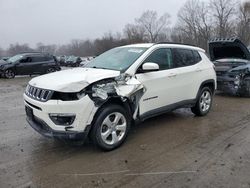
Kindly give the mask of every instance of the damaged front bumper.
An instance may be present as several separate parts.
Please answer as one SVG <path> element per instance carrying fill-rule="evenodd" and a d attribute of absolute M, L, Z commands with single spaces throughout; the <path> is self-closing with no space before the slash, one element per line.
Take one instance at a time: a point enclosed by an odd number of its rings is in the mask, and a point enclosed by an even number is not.
<path fill-rule="evenodd" d="M 41 134 L 47 137 L 59 137 L 73 139 L 80 139 L 80 138 L 84 139 L 88 133 L 94 115 L 97 109 L 96 109 L 92 100 L 87 96 L 86 96 L 81 99 L 77 101 L 70 101 L 50 100 L 46 102 L 41 102 L 33 99 L 24 94 L 24 100 L 27 118 L 27 121 L 30 125 L 34 129 Z M 75 116 L 71 124 L 67 125 L 68 124 L 61 124 L 61 125 L 57 123 L 51 118 L 51 114 L 74 114 Z"/>
<path fill-rule="evenodd" d="M 1 69 L 0 70 L 0 77 L 4 78 L 2 77 L 4 77 L 4 73 L 5 71 Z"/>
<path fill-rule="evenodd" d="M 222 91 L 227 93 L 236 94 L 237 94 L 238 91 L 240 87 L 240 77 L 234 76 L 236 77 L 224 76 L 217 76 L 217 90 Z"/>
<path fill-rule="evenodd" d="M 86 128 L 84 132 L 66 131 L 56 131 L 52 129 L 42 120 L 36 117 L 33 117 L 27 116 L 26 120 L 32 128 L 42 135 L 49 138 L 60 138 L 64 139 L 81 140 L 85 140 L 87 137 L 90 129 L 90 125 L 86 126 Z"/>

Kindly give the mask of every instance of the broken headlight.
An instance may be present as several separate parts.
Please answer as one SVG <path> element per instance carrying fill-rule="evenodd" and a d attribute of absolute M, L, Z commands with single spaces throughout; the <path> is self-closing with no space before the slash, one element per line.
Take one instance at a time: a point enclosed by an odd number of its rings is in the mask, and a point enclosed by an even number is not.
<path fill-rule="evenodd" d="M 54 92 L 51 99 L 55 100 L 70 101 L 78 100 L 82 98 L 86 95 L 85 92 L 85 90 L 83 90 L 81 91 L 76 93 L 72 93 L 58 92 Z"/>
<path fill-rule="evenodd" d="M 235 76 L 235 79 L 234 84 L 238 86 L 240 85 L 240 81 L 241 79 L 240 75 L 236 75 L 238 76 Z"/>

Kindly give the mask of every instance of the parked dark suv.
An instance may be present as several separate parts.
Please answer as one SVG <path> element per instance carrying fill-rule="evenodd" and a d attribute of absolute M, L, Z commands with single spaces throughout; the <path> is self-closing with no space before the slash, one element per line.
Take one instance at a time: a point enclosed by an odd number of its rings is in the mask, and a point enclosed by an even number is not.
<path fill-rule="evenodd" d="M 26 75 L 43 74 L 58 71 L 62 69 L 60 67 L 54 56 L 51 55 L 46 53 L 22 53 L 24 54 L 19 54 L 12 57 L 5 61 L 0 61 L 0 74 L 1 76 L 9 79 L 15 77 L 15 75 Z"/>
<path fill-rule="evenodd" d="M 217 78 L 218 90 L 227 93 L 235 95 L 244 96 L 250 97 L 250 53 L 247 48 L 245 44 L 242 43 L 239 39 L 235 38 L 218 38 L 210 41 L 209 44 L 210 59 L 214 62 Z"/>

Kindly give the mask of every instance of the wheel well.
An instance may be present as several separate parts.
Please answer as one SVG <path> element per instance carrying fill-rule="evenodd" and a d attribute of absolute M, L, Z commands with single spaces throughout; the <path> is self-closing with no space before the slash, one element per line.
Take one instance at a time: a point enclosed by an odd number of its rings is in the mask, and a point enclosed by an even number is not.
<path fill-rule="evenodd" d="M 9 67 L 5 69 L 4 72 L 7 70 L 12 70 L 16 76 L 17 73 L 14 67 Z M 4 74 L 4 73 L 3 72 L 3 74 Z"/>
<path fill-rule="evenodd" d="M 215 91 L 215 85 L 214 81 L 205 81 L 207 82 L 203 82 L 200 88 L 200 90 L 205 87 L 209 87 L 210 88 L 212 93 L 216 92 Z"/>
<path fill-rule="evenodd" d="M 105 106 L 113 104 L 121 106 L 127 111 L 131 119 L 132 119 L 132 110 L 128 100 L 127 98 L 124 102 L 120 97 L 113 97 L 111 98 L 110 98 L 102 104 L 102 105 L 98 107 L 98 109 L 93 118 L 91 124 L 93 124 L 102 110 L 102 108 L 105 108 Z M 91 125 L 90 131 L 92 130 L 92 126 Z"/>
<path fill-rule="evenodd" d="M 130 105 L 129 100 L 127 98 L 123 99 L 120 97 L 111 97 L 113 98 L 109 98 L 104 104 L 102 104 L 100 108 L 104 107 L 105 106 L 110 104 L 114 104 L 122 106 L 128 113 L 129 111 L 129 115 L 133 114 L 132 113 L 132 109 Z"/>
<path fill-rule="evenodd" d="M 124 108 L 128 113 L 131 118 L 132 118 L 132 109 L 127 98 L 125 101 L 123 100 L 119 97 L 113 97 L 111 98 L 110 98 L 106 101 L 100 106 L 99 105 L 98 109 L 93 118 L 92 123 L 94 122 L 96 118 L 102 110 L 102 108 L 105 108 L 105 106 L 113 104 L 118 105 Z"/>

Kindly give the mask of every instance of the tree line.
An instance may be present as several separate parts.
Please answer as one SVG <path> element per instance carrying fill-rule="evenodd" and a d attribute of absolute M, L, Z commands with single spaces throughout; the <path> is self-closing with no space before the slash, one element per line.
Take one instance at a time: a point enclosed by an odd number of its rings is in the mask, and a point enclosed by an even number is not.
<path fill-rule="evenodd" d="M 178 13 L 176 22 L 172 27 L 171 20 L 171 16 L 167 13 L 160 15 L 155 11 L 149 10 L 145 11 L 140 17 L 135 19 L 133 23 L 126 24 L 122 32 L 115 33 L 106 33 L 101 37 L 94 40 L 86 39 L 78 39 L 72 40 L 69 44 L 61 45 L 46 45 L 42 43 L 38 43 L 35 48 L 31 48 L 28 44 L 11 44 L 6 50 L 0 49 L 0 56 L 11 56 L 22 52 L 33 51 L 46 52 L 57 55 L 95 56 L 100 54 L 109 49 L 114 47 L 133 43 L 152 42 L 173 42 L 189 44 L 201 47 L 206 50 L 208 49 L 207 44 L 210 39 L 215 38 L 221 38 L 236 37 L 238 38 L 248 45 L 250 44 L 250 0 L 242 3 L 236 0 L 212 0 L 208 1 L 196 0 L 187 0 Z"/>

